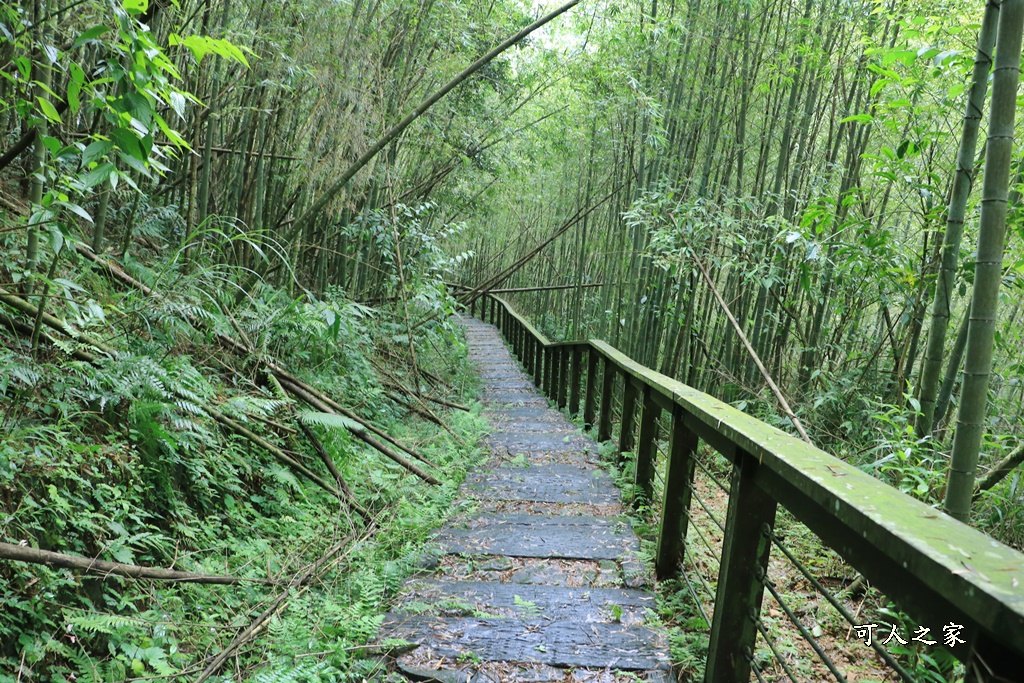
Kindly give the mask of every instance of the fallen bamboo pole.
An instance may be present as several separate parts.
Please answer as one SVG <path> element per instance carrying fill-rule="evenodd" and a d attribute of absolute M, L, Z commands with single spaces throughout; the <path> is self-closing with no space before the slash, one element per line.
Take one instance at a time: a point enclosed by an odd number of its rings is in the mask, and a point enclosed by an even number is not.
<path fill-rule="evenodd" d="M 16 544 L 0 542 L 0 559 L 23 562 L 84 571 L 84 572 L 106 576 L 112 575 L 130 578 L 206 584 L 232 585 L 244 582 L 277 585 L 280 581 L 264 578 L 248 578 L 223 575 L 213 575 L 142 566 L 117 562 L 113 562 L 49 551 Z"/>
<path fill-rule="evenodd" d="M 246 641 L 258 632 L 261 627 L 271 618 L 290 596 L 290 590 L 285 590 L 259 615 L 241 632 L 234 638 L 230 644 L 214 657 L 210 664 L 206 666 L 193 683 L 201 683 L 217 672 L 227 659 Z M 324 565 L 355 539 L 355 535 L 350 535 L 332 547 L 308 569 L 287 584 L 289 589 L 304 584 Z"/>
<path fill-rule="evenodd" d="M 341 491 L 332 486 L 324 479 L 293 458 L 280 448 L 213 408 L 207 407 L 203 409 L 217 421 L 267 451 L 277 459 L 303 475 L 308 479 L 336 497 L 344 503 L 348 504 L 349 502 Z"/>
<path fill-rule="evenodd" d="M 213 407 L 208 406 L 203 409 L 216 421 L 248 439 L 268 452 L 280 461 L 296 470 L 343 502 L 347 502 L 342 493 L 289 455 L 283 450 L 221 413 Z M 115 353 L 100 342 L 80 333 L 76 334 L 62 321 L 49 314 L 39 312 L 34 305 L 0 288 L 0 302 L 34 318 L 38 316 L 46 326 L 79 341 L 94 347 L 113 357 Z M 171 387 L 171 391 L 178 397 L 187 400 L 191 399 Z M 82 358 L 92 363 L 98 362 L 98 358 L 86 356 Z M 47 334 L 47 339 L 52 341 Z"/>
<path fill-rule="evenodd" d="M 347 483 L 344 479 L 330 455 L 320 441 L 308 426 L 297 420 L 297 424 L 302 432 L 314 447 L 317 453 L 334 478 L 339 488 L 347 497 L 349 506 L 363 518 L 364 522 L 369 523 L 371 519 L 370 515 L 366 508 L 359 504 Z"/>
<path fill-rule="evenodd" d="M 602 287 L 606 283 L 587 283 L 585 284 L 553 285 L 545 286 L 507 288 L 490 289 L 488 293 L 495 294 L 532 292 L 576 289 Z"/>
<path fill-rule="evenodd" d="M 430 484 L 440 485 L 440 481 L 368 434 L 366 430 L 349 429 L 349 431 L 355 436 L 391 459 L 409 471 Z M 338 414 L 331 407 L 298 387 L 285 380 L 279 380 L 284 388 L 321 412 L 332 414 Z"/>
<path fill-rule="evenodd" d="M 420 454 L 405 446 L 383 431 L 331 399 L 321 392 L 290 373 L 278 364 L 266 358 L 259 358 L 258 362 L 265 366 L 280 381 L 285 381 L 302 390 L 307 394 L 330 406 L 338 413 L 358 423 L 381 438 L 416 458 L 428 463 L 431 462 Z M 125 285 L 138 290 L 149 296 L 160 297 L 152 288 L 137 280 L 116 265 L 98 256 L 84 245 L 76 244 L 77 251 L 86 258 L 104 269 L 108 274 Z M 244 355 L 253 355 L 253 351 L 245 345 L 221 333 L 215 333 L 216 340 L 232 352 Z M 184 316 L 189 323 L 200 330 L 205 329 L 204 322 L 185 312 Z M 380 443 L 373 438 L 372 443 Z M 388 452 L 380 451 L 390 457 Z"/>
<path fill-rule="evenodd" d="M 455 409 L 469 413 L 472 409 L 464 405 L 453 402 L 425 394 L 419 397 L 424 400 Z M 401 392 L 407 395 L 415 395 L 411 390 L 401 385 L 394 382 L 384 381 L 383 384 L 388 387 Z"/>

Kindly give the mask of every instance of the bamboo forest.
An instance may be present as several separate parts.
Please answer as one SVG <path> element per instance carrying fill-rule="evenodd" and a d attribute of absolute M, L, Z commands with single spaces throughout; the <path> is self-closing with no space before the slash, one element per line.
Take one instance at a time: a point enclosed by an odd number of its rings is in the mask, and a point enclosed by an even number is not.
<path fill-rule="evenodd" d="M 1024 0 L 0 0 L 0 683 L 680 682 L 1024 682 L 1024 136 L 1017 139 Z"/>

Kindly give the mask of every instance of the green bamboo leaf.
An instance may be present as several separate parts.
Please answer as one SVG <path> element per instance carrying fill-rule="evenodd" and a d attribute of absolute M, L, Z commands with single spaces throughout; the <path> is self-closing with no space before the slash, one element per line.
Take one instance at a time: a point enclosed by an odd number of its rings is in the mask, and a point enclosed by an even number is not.
<path fill-rule="evenodd" d="M 68 81 L 67 99 L 71 113 L 76 114 L 80 107 L 80 101 L 79 96 L 82 84 L 72 79 Z"/>
<path fill-rule="evenodd" d="M 45 117 L 55 123 L 60 123 L 60 116 L 53 104 L 42 97 L 37 97 L 37 101 L 39 102 L 40 108 Z"/>
<path fill-rule="evenodd" d="M 146 12 L 148 8 L 148 0 L 123 0 L 122 7 L 130 14 L 142 14 Z"/>
<path fill-rule="evenodd" d="M 74 43 L 72 49 L 76 49 L 88 42 L 95 40 L 105 33 L 110 30 L 109 27 L 102 25 L 98 25 L 83 32 Z"/>
<path fill-rule="evenodd" d="M 59 204 L 90 223 L 94 222 L 91 215 L 80 206 L 71 202 L 61 202 Z"/>
<path fill-rule="evenodd" d="M 858 122 L 865 123 L 873 121 L 874 117 L 869 114 L 863 113 L 849 116 L 841 119 L 840 123 L 853 122 Z"/>

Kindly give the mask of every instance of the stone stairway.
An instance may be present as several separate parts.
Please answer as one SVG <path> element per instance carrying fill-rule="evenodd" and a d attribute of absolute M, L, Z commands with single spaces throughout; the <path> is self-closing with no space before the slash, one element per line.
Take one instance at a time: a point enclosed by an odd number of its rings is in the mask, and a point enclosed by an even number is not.
<path fill-rule="evenodd" d="M 619 491 L 598 463 L 595 442 L 581 435 L 563 415 L 550 407 L 504 346 L 496 327 L 466 318 L 468 349 L 484 383 L 483 399 L 491 426 L 489 462 L 469 475 L 459 491 L 468 511 L 455 517 L 435 535 L 437 553 L 431 556 L 428 569 L 409 581 L 394 611 L 386 616 L 378 640 L 400 639 L 420 645 L 396 659 L 397 680 L 442 681 L 448 683 L 672 680 L 663 636 L 646 625 L 647 611 L 654 608 L 654 596 L 643 590 L 650 577 L 637 556 L 639 541 L 622 515 Z"/>

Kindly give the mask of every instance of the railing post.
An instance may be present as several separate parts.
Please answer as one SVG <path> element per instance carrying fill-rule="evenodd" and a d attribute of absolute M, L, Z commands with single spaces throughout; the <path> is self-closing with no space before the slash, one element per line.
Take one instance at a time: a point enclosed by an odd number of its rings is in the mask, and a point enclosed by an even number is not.
<path fill-rule="evenodd" d="M 596 350 L 592 347 L 588 346 L 587 351 L 588 352 L 586 388 L 584 402 L 584 426 L 586 430 L 591 430 L 594 424 L 594 420 L 596 409 L 598 356 Z"/>
<path fill-rule="evenodd" d="M 643 500 L 649 503 L 651 499 L 658 431 L 658 419 L 661 413 L 661 408 L 653 400 L 651 387 L 645 384 L 642 393 L 642 410 L 639 433 L 635 474 L 635 486 L 641 491 Z M 641 497 L 635 497 L 633 501 L 634 508 L 641 504 Z"/>
<path fill-rule="evenodd" d="M 476 315 L 476 304 L 477 300 L 475 299 L 470 302 L 469 312 L 471 317 L 475 317 Z"/>
<path fill-rule="evenodd" d="M 690 507 L 698 438 L 684 423 L 684 410 L 675 404 L 672 410 L 661 521 L 659 531 L 655 563 L 656 575 L 660 581 L 675 576 L 684 556 L 684 547 L 688 524 L 687 512 Z"/>
<path fill-rule="evenodd" d="M 777 503 L 756 484 L 759 464 L 754 456 L 738 451 L 731 479 L 729 500 L 705 677 L 705 683 L 749 683 L 753 650 L 757 633 L 756 623 L 759 618 Z"/>
<path fill-rule="evenodd" d="M 490 324 L 496 324 L 497 307 L 496 300 L 491 296 L 487 296 L 486 300 L 489 305 L 490 311 Z"/>
<path fill-rule="evenodd" d="M 577 346 L 573 346 L 571 352 L 571 367 L 569 377 L 569 414 L 573 416 L 579 414 L 580 396 L 581 368 L 582 362 L 582 349 Z"/>
<path fill-rule="evenodd" d="M 571 355 L 571 346 L 562 346 L 558 348 L 558 361 L 559 367 L 557 377 L 556 403 L 559 409 L 563 409 L 566 407 L 567 393 L 567 386 L 570 367 L 569 363 Z"/>
<path fill-rule="evenodd" d="M 619 455 L 618 460 L 620 464 L 623 460 L 622 454 L 631 451 L 634 445 L 634 421 L 637 398 L 639 393 L 630 376 L 625 373 L 624 378 L 624 387 L 618 451 Z"/>
<path fill-rule="evenodd" d="M 554 357 L 555 347 L 546 347 L 544 351 L 544 371 L 542 391 L 546 397 L 551 397 L 553 388 L 552 377 L 555 366 Z"/>
<path fill-rule="evenodd" d="M 605 356 L 603 366 L 603 373 L 602 390 L 598 430 L 598 442 L 602 442 L 610 440 L 612 435 L 612 398 L 614 386 L 615 374 L 615 370 L 611 361 Z"/>
<path fill-rule="evenodd" d="M 555 401 L 557 406 L 558 396 L 558 390 L 561 377 L 563 373 L 561 353 L 561 347 L 556 346 L 551 348 L 552 362 L 552 369 L 550 382 L 548 388 L 548 396 Z"/>
<path fill-rule="evenodd" d="M 537 387 L 541 389 L 542 385 L 545 357 L 544 350 L 544 346 L 538 339 L 535 344 L 534 371 L 534 382 Z"/>

